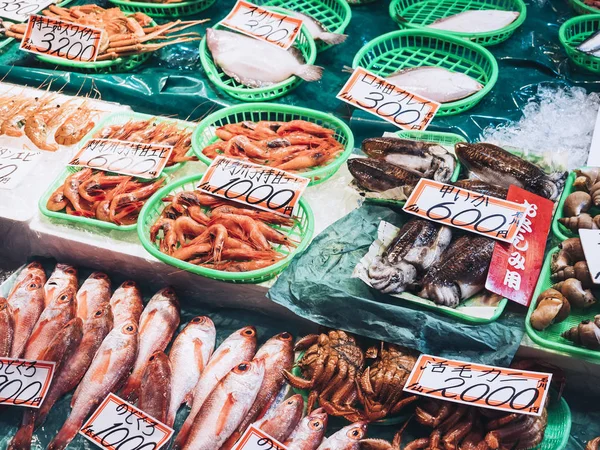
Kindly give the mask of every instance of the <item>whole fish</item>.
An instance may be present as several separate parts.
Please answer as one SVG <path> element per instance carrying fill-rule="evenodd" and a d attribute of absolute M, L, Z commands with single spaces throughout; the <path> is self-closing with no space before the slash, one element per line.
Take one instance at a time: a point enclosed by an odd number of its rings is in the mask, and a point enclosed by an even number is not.
<path fill-rule="evenodd" d="M 48 446 L 46 450 L 63 450 L 77 434 L 87 417 L 105 398 L 111 392 L 122 382 L 129 373 L 135 361 L 138 341 L 138 331 L 136 323 L 130 322 L 118 328 L 114 328 L 102 343 L 91 364 L 74 394 L 71 405 L 72 409 L 69 416 L 58 433 Z"/>
<path fill-rule="evenodd" d="M 88 319 L 88 315 L 93 313 L 102 305 L 109 302 L 111 297 L 111 287 L 110 280 L 107 275 L 101 272 L 93 272 L 84 282 L 77 293 L 77 316 L 81 318 L 84 322 Z"/>
<path fill-rule="evenodd" d="M 62 327 L 49 343 L 39 359 L 43 361 L 56 362 L 53 378 L 48 392 L 44 402 L 46 402 L 53 389 L 61 383 L 61 378 L 66 375 L 64 368 L 64 363 L 68 357 L 77 347 L 81 341 L 83 332 L 82 330 L 83 326 L 80 318 L 74 318 Z M 22 424 L 10 443 L 7 449 L 14 450 L 24 450 L 30 448 L 36 421 L 42 413 L 40 409 L 28 409 L 24 413 Z"/>
<path fill-rule="evenodd" d="M 488 183 L 484 181 L 473 179 L 467 179 L 463 180 L 460 180 L 453 183 L 457 187 L 469 190 L 483 194 L 489 196 L 503 199 L 507 199 L 506 198 L 508 194 L 508 189 L 503 187 Z"/>
<path fill-rule="evenodd" d="M 165 424 L 172 427 L 178 410 L 183 402 L 192 405 L 192 393 L 214 350 L 216 337 L 216 331 L 213 321 L 207 316 L 193 318 L 174 341 L 169 354 L 173 375 L 169 409 Z"/>
<path fill-rule="evenodd" d="M 382 192 L 396 188 L 403 188 L 406 195 L 410 194 L 418 182 L 422 178 L 422 174 L 415 171 L 409 170 L 383 160 L 379 160 L 368 158 L 352 158 L 347 161 L 348 168 L 358 185 L 369 191 Z"/>
<path fill-rule="evenodd" d="M 21 358 L 26 344 L 44 308 L 44 293 L 43 280 L 39 275 L 35 275 L 30 278 L 22 281 L 14 291 L 10 295 L 7 300 L 11 308 L 14 322 L 14 335 L 12 347 L 10 354 L 10 358 Z"/>
<path fill-rule="evenodd" d="M 386 79 L 395 85 L 410 92 L 410 93 L 422 96 L 430 100 L 440 103 L 444 103 L 453 102 L 470 96 L 483 89 L 483 85 L 473 78 L 463 73 L 451 71 L 442 67 L 432 66 L 423 66 L 413 68 L 400 70 L 387 76 Z"/>
<path fill-rule="evenodd" d="M 283 442 L 285 446 L 288 450 L 316 450 L 322 441 L 327 427 L 328 417 L 323 408 L 319 408 L 314 410 L 308 415 L 301 420 L 288 439 Z"/>
<path fill-rule="evenodd" d="M 183 450 L 209 450 L 220 449 L 224 443 L 236 429 L 247 414 L 256 398 L 264 376 L 264 359 L 247 362 L 243 362 L 235 366 L 217 385 L 207 398 L 201 410 L 195 419 Z"/>
<path fill-rule="evenodd" d="M 519 16 L 520 12 L 489 9 L 491 10 L 475 10 L 467 11 L 436 20 L 426 27 L 440 30 L 467 33 L 485 33 L 499 30 L 513 23 Z"/>
<path fill-rule="evenodd" d="M 180 323 L 179 304 L 174 288 L 168 287 L 162 289 L 154 295 L 146 306 L 140 318 L 138 352 L 134 368 L 121 393 L 122 398 L 130 401 L 137 398 L 137 391 L 140 385 L 145 368 L 151 355 L 158 350 L 164 351 L 171 340 Z"/>
<path fill-rule="evenodd" d="M 132 321 L 138 325 L 143 309 L 142 294 L 137 284 L 133 281 L 125 281 L 115 291 L 110 299 L 110 304 L 112 311 L 114 323 L 115 327 L 122 325 L 124 323 Z"/>
<path fill-rule="evenodd" d="M 0 357 L 9 357 L 11 352 L 14 336 L 14 326 L 15 326 L 12 309 L 9 303 L 4 297 L 0 297 Z"/>
<path fill-rule="evenodd" d="M 7 298 L 10 298 L 17 288 L 23 283 L 32 279 L 36 276 L 41 280 L 42 284 L 46 284 L 46 274 L 41 263 L 35 261 L 30 263 L 19 273 L 15 279 L 13 286 L 10 291 Z"/>
<path fill-rule="evenodd" d="M 25 347 L 24 354 L 24 359 L 36 360 L 38 359 L 54 336 L 71 320 L 76 317 L 76 291 L 71 285 L 67 285 L 61 292 L 53 295 L 52 300 L 43 311 L 35 325 Z"/>
<path fill-rule="evenodd" d="M 484 288 L 487 274 L 491 260 L 494 247 L 494 240 L 486 237 L 474 235 L 465 235 L 454 241 L 442 256 L 439 262 L 430 268 L 422 281 L 423 289 L 420 295 L 433 301 L 437 304 L 455 308 L 461 300 L 473 296 Z"/>
<path fill-rule="evenodd" d="M 102 343 L 113 327 L 113 320 L 110 305 L 106 304 L 96 310 L 83 325 L 83 335 L 81 341 L 75 350 L 68 355 L 68 358 L 64 364 L 64 370 L 59 380 L 52 386 L 40 408 L 40 412 L 36 420 L 36 426 L 40 426 L 44 421 L 56 401 L 65 394 L 76 388 L 89 367 L 95 355 Z"/>
<path fill-rule="evenodd" d="M 77 269 L 69 265 L 58 263 L 50 276 L 44 286 L 45 302 L 45 306 L 48 306 L 56 296 L 60 295 L 66 287 L 72 287 L 76 292 L 78 287 Z"/>
<path fill-rule="evenodd" d="M 326 439 L 321 444 L 318 448 L 318 450 L 360 450 L 360 441 L 365 437 L 367 429 L 367 422 L 357 422 L 343 428 Z"/>
<path fill-rule="evenodd" d="M 329 32 L 322 23 L 310 16 L 293 10 L 287 10 L 285 14 L 302 20 L 303 24 L 315 41 L 321 41 L 329 45 L 336 45 L 345 41 L 348 36 L 344 34 Z"/>
<path fill-rule="evenodd" d="M 264 416 L 279 392 L 285 380 L 283 370 L 291 370 L 294 360 L 293 338 L 291 334 L 287 332 L 283 332 L 271 338 L 264 344 L 260 348 L 254 357 L 255 362 L 261 360 L 264 362 L 264 378 L 257 397 L 246 417 L 243 419 L 238 428 L 231 436 L 227 442 L 222 446 L 221 450 L 226 450 L 232 447 L 250 424 Z"/>
<path fill-rule="evenodd" d="M 264 417 L 251 425 L 263 431 L 278 441 L 283 443 L 297 427 L 302 417 L 304 405 L 303 397 L 299 394 L 295 394 L 286 400 L 278 406 L 269 417 Z"/>
<path fill-rule="evenodd" d="M 577 48 L 577 50 L 596 56 L 600 49 L 600 31 L 599 31 L 592 34 L 589 38 L 582 42 Z"/>
<path fill-rule="evenodd" d="M 489 183 L 508 188 L 513 184 L 526 190 L 554 201 L 558 198 L 564 185 L 566 174 L 558 172 L 548 175 L 539 167 L 495 145 L 484 143 L 469 144 L 465 143 L 459 143 L 454 146 L 456 154 L 462 164 L 473 174 L 478 178 Z"/>
<path fill-rule="evenodd" d="M 174 442 L 173 448 L 178 449 L 182 448 L 188 437 L 193 423 L 200 410 L 203 408 L 203 404 L 220 380 L 224 378 L 235 366 L 245 361 L 251 360 L 254 356 L 256 351 L 256 331 L 254 327 L 248 326 L 233 333 L 216 349 L 193 391 L 192 407 L 188 416 Z"/>
<path fill-rule="evenodd" d="M 162 351 L 157 351 L 150 356 L 142 380 L 142 384 L 139 391 L 138 407 L 153 418 L 163 423 L 166 421 L 170 400 L 171 392 L 172 374 L 171 365 L 168 356 Z"/>
<path fill-rule="evenodd" d="M 455 157 L 442 146 L 434 143 L 385 136 L 383 137 L 369 138 L 364 140 L 361 147 L 363 151 L 371 158 L 384 160 L 390 163 L 421 173 L 424 177 L 431 178 L 441 182 L 446 182 L 450 180 L 455 169 L 456 165 Z"/>
<path fill-rule="evenodd" d="M 323 68 L 307 64 L 297 54 L 297 49 L 284 50 L 266 42 L 233 32 L 208 28 L 206 32 L 207 44 L 216 65 L 220 67 L 227 75 L 244 85 L 254 88 L 268 86 L 281 82 L 295 75 L 307 81 L 315 81 L 321 78 Z"/>

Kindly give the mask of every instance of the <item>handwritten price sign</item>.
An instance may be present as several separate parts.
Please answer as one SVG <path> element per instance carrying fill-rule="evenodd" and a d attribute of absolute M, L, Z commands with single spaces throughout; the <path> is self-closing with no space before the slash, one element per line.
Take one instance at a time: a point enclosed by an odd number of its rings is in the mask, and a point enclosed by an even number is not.
<path fill-rule="evenodd" d="M 233 450 L 288 450 L 285 446 L 261 430 L 258 429 L 251 425 L 242 436 L 233 448 Z"/>
<path fill-rule="evenodd" d="M 24 37 L 21 42 L 20 49 L 28 52 L 56 57 L 73 61 L 81 61 L 88 62 L 95 61 L 98 53 L 103 30 L 75 24 L 48 17 L 36 15 L 30 15 Z"/>
<path fill-rule="evenodd" d="M 173 430 L 165 425 L 149 416 L 142 411 L 111 393 L 110 393 L 82 428 L 79 433 L 101 447 L 109 450 L 126 449 L 158 449 L 167 443 L 173 434 Z"/>
<path fill-rule="evenodd" d="M 210 166 L 200 182 L 199 189 L 211 194 L 267 211 L 273 212 L 287 217 L 291 217 L 296 204 L 310 180 L 278 169 L 218 156 Z"/>
<path fill-rule="evenodd" d="M 41 155 L 41 151 L 34 151 L 22 150 L 6 147 L 0 147 L 0 189 L 10 190 L 16 187 L 35 166 L 39 162 Z"/>
<path fill-rule="evenodd" d="M 55 362 L 45 362 L 6 358 L 0 358 L 0 404 L 39 408 L 50 386 L 54 371 L 55 366 Z"/>
<path fill-rule="evenodd" d="M 268 10 L 243 0 L 238 0 L 231 12 L 220 22 L 223 26 L 282 48 L 287 49 L 292 46 L 302 26 L 302 20 L 279 13 Z"/>
<path fill-rule="evenodd" d="M 552 376 L 551 374 L 525 371 L 475 364 L 426 355 L 421 355 L 414 367 L 405 386 L 404 391 L 458 403 L 487 408 L 538 416 L 542 414 Z"/>
<path fill-rule="evenodd" d="M 149 144 L 108 139 L 90 139 L 85 143 L 68 165 L 86 167 L 149 179 L 157 178 L 162 172 L 168 161 L 173 148 L 172 146 Z"/>
<path fill-rule="evenodd" d="M 55 2 L 54 0 L 2 0 L 0 3 L 0 17 L 12 20 L 18 22 L 23 22 L 27 20 L 30 15 L 38 12 Z"/>
<path fill-rule="evenodd" d="M 405 90 L 374 74 L 358 66 L 354 71 L 349 79 L 337 96 L 338 99 L 371 113 L 401 128 L 409 130 L 425 130 L 434 117 L 441 104 Z"/>
<path fill-rule="evenodd" d="M 407 212 L 446 225 L 462 229 L 506 242 L 513 242 L 527 211 L 526 205 L 503 200 L 428 179 L 421 179 L 407 200 L 403 209 Z"/>

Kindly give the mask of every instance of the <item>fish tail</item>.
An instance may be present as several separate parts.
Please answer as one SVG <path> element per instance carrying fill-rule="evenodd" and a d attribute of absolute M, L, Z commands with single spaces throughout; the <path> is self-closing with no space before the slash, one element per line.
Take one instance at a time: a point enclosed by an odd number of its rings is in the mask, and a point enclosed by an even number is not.
<path fill-rule="evenodd" d="M 193 417 L 188 416 L 175 439 L 171 450 L 181 450 L 185 445 L 188 439 L 191 429 L 193 422 Z"/>
<path fill-rule="evenodd" d="M 139 373 L 133 372 L 127 381 L 120 394 L 122 398 L 128 401 L 132 402 L 137 400 L 139 388 L 141 384 L 141 376 L 137 374 Z"/>
<path fill-rule="evenodd" d="M 336 45 L 342 43 L 346 40 L 348 36 L 345 34 L 326 32 L 319 35 L 319 39 L 325 43 L 329 45 Z"/>
<path fill-rule="evenodd" d="M 28 450 L 31 448 L 31 444 L 33 436 L 35 419 L 36 414 L 28 411 L 26 411 L 23 417 L 23 420 L 21 426 L 9 444 L 6 450 Z"/>
<path fill-rule="evenodd" d="M 323 69 L 322 67 L 313 65 L 306 64 L 299 67 L 295 74 L 296 75 L 306 81 L 317 81 L 322 78 Z"/>
<path fill-rule="evenodd" d="M 46 449 L 47 450 L 61 450 L 65 449 L 74 438 L 77 434 L 80 428 L 82 423 L 77 423 L 68 419 L 67 420 L 58 433 L 50 443 Z"/>

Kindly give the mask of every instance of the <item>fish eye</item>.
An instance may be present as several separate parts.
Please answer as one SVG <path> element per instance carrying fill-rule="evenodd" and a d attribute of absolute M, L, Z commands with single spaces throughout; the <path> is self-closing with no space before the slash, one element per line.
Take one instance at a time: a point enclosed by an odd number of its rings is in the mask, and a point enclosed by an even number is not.
<path fill-rule="evenodd" d="M 134 334 L 136 330 L 136 326 L 132 324 L 128 324 L 123 327 L 123 332 L 126 334 Z"/>
<path fill-rule="evenodd" d="M 62 294 L 59 299 L 61 301 L 65 301 L 69 298 L 67 294 Z"/>
<path fill-rule="evenodd" d="M 315 420 L 311 422 L 310 423 L 310 427 L 314 430 L 320 430 L 322 426 L 322 422 L 319 420 Z"/>
<path fill-rule="evenodd" d="M 37 288 L 38 287 L 36 283 L 32 283 L 30 284 L 29 284 L 28 288 L 32 290 Z"/>
<path fill-rule="evenodd" d="M 101 310 L 97 310 L 94 315 L 96 316 L 94 317 L 99 317 L 103 315 L 103 311 Z"/>
<path fill-rule="evenodd" d="M 164 292 L 165 295 L 173 295 L 174 293 L 173 289 L 169 288 L 167 288 Z"/>
<path fill-rule="evenodd" d="M 73 268 L 71 267 L 65 270 L 65 272 L 69 274 L 75 274 L 76 272 L 77 271 Z"/>
<path fill-rule="evenodd" d="M 255 330 L 252 328 L 248 328 L 244 330 L 243 334 L 247 336 L 254 336 L 255 334 Z"/>
<path fill-rule="evenodd" d="M 192 320 L 193 323 L 197 323 L 201 324 L 205 322 L 206 320 L 207 319 L 203 316 L 199 317 L 194 317 Z"/>
<path fill-rule="evenodd" d="M 355 429 L 350 430 L 348 434 L 348 437 L 360 439 L 358 438 L 362 438 L 363 432 L 362 434 L 362 430 L 358 428 L 353 428 Z"/>
<path fill-rule="evenodd" d="M 124 282 L 122 286 L 125 287 L 135 287 L 135 285 L 136 285 L 134 281 L 128 281 Z"/>
<path fill-rule="evenodd" d="M 248 370 L 249 368 L 249 364 L 245 363 L 242 363 L 237 366 L 237 370 L 240 372 L 244 372 Z"/>
<path fill-rule="evenodd" d="M 291 334 L 287 332 L 284 332 L 280 334 L 280 338 L 283 340 L 290 340 L 292 339 L 292 335 Z"/>

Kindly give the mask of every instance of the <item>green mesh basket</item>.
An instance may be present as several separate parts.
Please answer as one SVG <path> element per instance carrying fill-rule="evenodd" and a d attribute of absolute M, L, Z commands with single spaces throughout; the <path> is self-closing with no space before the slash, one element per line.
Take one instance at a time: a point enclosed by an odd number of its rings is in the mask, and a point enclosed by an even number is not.
<path fill-rule="evenodd" d="M 596 351 L 577 346 L 569 341 L 561 337 L 561 334 L 572 327 L 577 325 L 583 320 L 590 319 L 600 313 L 600 303 L 597 303 L 591 307 L 585 310 L 577 309 L 573 308 L 568 318 L 560 323 L 550 325 L 549 327 L 542 331 L 538 331 L 533 328 L 530 323 L 530 318 L 536 306 L 538 296 L 545 290 L 551 287 L 553 283 L 550 278 L 551 274 L 550 268 L 552 257 L 559 249 L 556 247 L 550 251 L 544 263 L 527 315 L 525 324 L 527 333 L 532 340 L 537 344 L 543 347 L 577 356 L 595 359 L 600 359 L 600 351 Z M 600 291 L 595 287 L 593 291 L 596 298 L 599 298 Z"/>
<path fill-rule="evenodd" d="M 576 65 L 582 68 L 595 73 L 600 73 L 600 57 L 593 56 L 576 49 L 581 43 L 600 30 L 600 10 L 596 10 L 596 14 L 577 16 L 566 21 L 561 27 L 559 31 L 559 39 L 571 61 Z"/>
<path fill-rule="evenodd" d="M 295 173 L 311 179 L 311 186 L 320 183 L 334 175 L 342 164 L 348 159 L 354 148 L 354 138 L 351 130 L 345 123 L 333 115 L 310 109 L 291 106 L 266 103 L 251 103 L 234 106 L 222 109 L 208 116 L 200 122 L 192 137 L 192 146 L 195 153 L 203 163 L 210 165 L 212 160 L 202 153 L 203 148 L 219 140 L 215 134 L 216 128 L 231 123 L 236 123 L 244 121 L 287 121 L 299 119 L 309 121 L 330 129 L 336 130 L 334 137 L 344 146 L 345 150 L 333 160 L 323 166 Z"/>
<path fill-rule="evenodd" d="M 0 39 L 0 49 L 4 48 L 6 46 L 11 43 L 11 42 L 15 40 L 12 38 L 3 38 L 5 39 Z"/>
<path fill-rule="evenodd" d="M 590 6 L 586 4 L 581 0 L 569 0 L 569 2 L 575 11 L 579 14 L 596 14 L 600 13 L 600 9 Z"/>
<path fill-rule="evenodd" d="M 453 102 L 443 103 L 437 113 L 438 117 L 461 113 L 475 106 L 494 86 L 498 77 L 498 65 L 493 55 L 485 48 L 469 41 L 437 32 L 424 30 L 404 30 L 385 34 L 369 42 L 358 52 L 353 61 L 353 68 L 360 66 L 382 77 L 386 77 L 400 70 L 423 66 L 437 66 L 453 71 L 463 73 L 475 79 L 484 86 L 480 91 L 466 98 Z"/>
<path fill-rule="evenodd" d="M 242 85 L 224 73 L 214 62 L 208 47 L 206 38 L 201 40 L 200 47 L 200 57 L 201 63 L 210 81 L 221 91 L 232 97 L 243 101 L 252 102 L 257 102 L 275 99 L 285 95 L 300 85 L 304 81 L 299 77 L 293 76 L 281 82 L 268 86 L 257 88 L 253 88 Z M 302 26 L 293 46 L 300 51 L 307 65 L 308 64 L 313 64 L 316 58 L 317 52 L 315 43 L 305 26 Z M 213 29 L 222 30 L 228 30 L 218 23 Z M 274 7 L 273 9 L 281 12 L 285 12 Z"/>
<path fill-rule="evenodd" d="M 144 13 L 153 18 L 184 17 L 196 14 L 205 10 L 212 6 L 217 0 L 200 0 L 184 1 L 176 3 L 156 3 L 141 1 L 113 0 L 108 0 L 113 4 L 118 6 L 122 11 L 130 13 L 140 12 Z"/>
<path fill-rule="evenodd" d="M 496 45 L 508 39 L 525 20 L 527 8 L 523 0 L 394 0 L 390 3 L 389 10 L 390 16 L 396 21 L 401 28 L 418 29 L 423 29 L 436 20 L 444 18 L 470 10 L 502 10 L 519 12 L 519 17 L 512 23 L 501 29 L 490 32 L 480 33 L 470 33 L 443 31 L 443 33 L 470 40 L 484 46 Z"/>
<path fill-rule="evenodd" d="M 348 4 L 345 0 L 263 0 L 254 3 L 263 6 L 269 6 L 298 11 L 311 17 L 321 23 L 325 29 L 333 33 L 343 34 L 351 19 L 351 10 Z M 317 51 L 320 52 L 332 47 L 318 40 L 315 43 Z"/>
<path fill-rule="evenodd" d="M 558 400 L 556 393 L 552 391 L 550 393 L 551 397 L 547 410 L 547 424 L 542 443 L 535 448 L 535 450 L 562 450 L 566 449 L 569 440 L 572 422 L 571 411 L 565 399 L 562 397 Z"/>
<path fill-rule="evenodd" d="M 309 206 L 303 199 L 297 204 L 295 215 L 298 219 L 296 224 L 292 227 L 277 227 L 277 229 L 299 243 L 296 248 L 289 249 L 282 245 L 273 247 L 277 251 L 287 256 L 273 265 L 262 269 L 241 273 L 226 272 L 202 267 L 177 259 L 160 251 L 157 242 L 152 242 L 149 237 L 151 227 L 156 221 L 168 203 L 161 201 L 164 197 L 184 191 L 196 189 L 203 175 L 193 175 L 174 182 L 156 192 L 143 207 L 139 217 L 137 229 L 139 238 L 145 249 L 153 256 L 165 263 L 186 271 L 212 279 L 236 283 L 259 283 L 271 279 L 280 273 L 288 266 L 295 255 L 302 252 L 308 245 L 314 232 L 314 219 L 313 214 Z"/>

